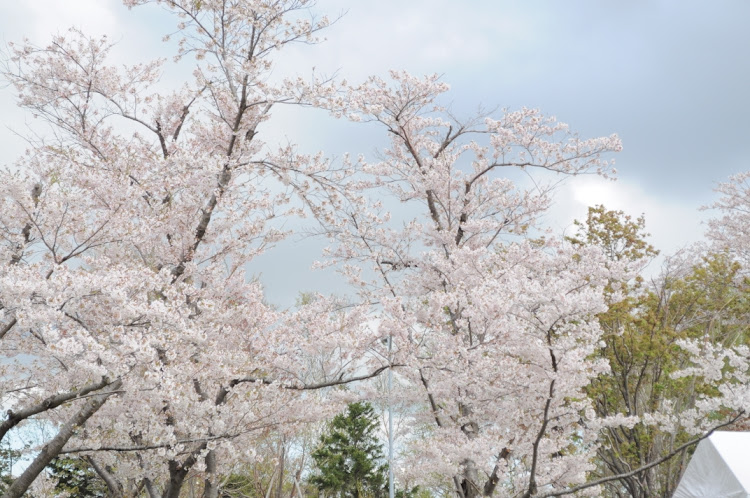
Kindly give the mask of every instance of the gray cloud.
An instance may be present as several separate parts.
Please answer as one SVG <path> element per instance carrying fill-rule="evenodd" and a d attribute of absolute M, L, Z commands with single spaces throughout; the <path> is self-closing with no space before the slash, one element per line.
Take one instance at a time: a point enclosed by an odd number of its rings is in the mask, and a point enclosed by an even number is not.
<path fill-rule="evenodd" d="M 669 226 L 669 217 L 681 217 L 679 243 L 692 231 L 686 220 L 694 220 L 693 237 L 698 238 L 702 230 L 695 209 L 710 201 L 714 184 L 750 166 L 750 99 L 747 92 L 750 87 L 750 3 L 741 0 L 703 1 L 636 0 L 628 2 L 577 0 L 536 2 L 419 0 L 370 2 L 345 0 L 320 0 L 315 10 L 333 15 L 346 9 L 348 13 L 327 32 L 328 41 L 318 46 L 296 46 L 282 57 L 275 74 L 322 72 L 356 80 L 373 73 L 383 75 L 388 68 L 402 68 L 418 73 L 440 73 L 452 86 L 452 110 L 467 117 L 481 104 L 487 107 L 537 107 L 569 123 L 585 137 L 620 133 L 626 149 L 616 158 L 622 181 L 621 195 L 638 192 L 630 206 L 634 215 L 643 212 L 660 227 Z M 336 122 L 319 112 L 285 108 L 262 131 L 264 140 L 299 142 L 302 150 L 325 150 L 335 154 L 370 152 L 385 139 L 381 129 Z M 167 51 L 157 40 L 174 27 L 159 9 L 127 11 L 112 0 L 96 1 L 105 8 L 109 25 L 123 45 L 116 56 L 126 60 L 145 53 L 160 55 Z M 7 40 L 25 33 L 33 37 L 54 28 L 56 22 L 70 23 L 70 15 L 57 19 L 37 9 L 23 8 L 24 1 L 0 4 L 0 28 Z M 307 267 L 316 246 L 292 243 L 262 262 L 270 287 L 281 286 L 285 270 L 271 271 L 298 250 L 298 267 Z M 12 109 L 11 91 L 0 90 L 0 108 L 3 124 L 17 126 L 27 118 Z M 5 152 L 0 163 L 9 163 L 22 148 L 17 138 L 0 129 L 0 144 Z M 562 201 L 571 213 L 583 211 L 583 196 L 567 193 Z M 97 11 L 83 9 L 84 20 L 98 17 Z M 290 292 L 279 287 L 277 296 Z"/>

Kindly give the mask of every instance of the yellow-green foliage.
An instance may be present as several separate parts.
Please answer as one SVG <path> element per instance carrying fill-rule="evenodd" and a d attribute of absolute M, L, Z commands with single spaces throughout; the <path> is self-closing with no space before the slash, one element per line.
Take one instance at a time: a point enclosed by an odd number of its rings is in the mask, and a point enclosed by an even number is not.
<path fill-rule="evenodd" d="M 611 282 L 608 290 L 614 298 L 618 290 L 626 295 L 622 300 L 612 300 L 608 310 L 600 315 L 604 346 L 598 353 L 609 361 L 611 372 L 596 379 L 588 392 L 600 417 L 615 415 L 639 416 L 668 409 L 674 414 L 691 407 L 700 395 L 716 395 L 715 387 L 693 377 L 673 378 L 672 373 L 689 366 L 689 355 L 677 345 L 680 339 L 698 339 L 725 345 L 748 342 L 748 336 L 743 317 L 748 315 L 748 298 L 743 281 L 738 277 L 741 266 L 723 254 L 707 254 L 698 262 L 674 275 L 666 274 L 658 282 L 647 285 L 640 276 L 628 282 Z M 590 208 L 586 222 L 576 222 L 578 233 L 569 240 L 577 244 L 593 244 L 601 247 L 612 262 L 637 264 L 643 258 L 651 259 L 658 253 L 646 240 L 644 217 L 633 219 L 620 211 L 607 211 L 602 205 Z M 631 429 L 621 427 L 603 430 L 597 477 L 627 472 L 670 452 L 689 438 L 684 432 L 665 432 L 656 427 L 638 423 Z M 643 474 L 614 484 L 606 491 L 614 496 L 670 496 L 679 479 L 687 454 Z"/>

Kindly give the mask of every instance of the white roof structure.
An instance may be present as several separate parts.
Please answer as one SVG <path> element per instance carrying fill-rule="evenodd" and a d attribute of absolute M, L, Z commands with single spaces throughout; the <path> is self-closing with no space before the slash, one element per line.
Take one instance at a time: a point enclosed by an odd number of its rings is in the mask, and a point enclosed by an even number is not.
<path fill-rule="evenodd" d="M 672 498 L 750 498 L 750 432 L 714 432 L 710 437 L 700 442 Z"/>

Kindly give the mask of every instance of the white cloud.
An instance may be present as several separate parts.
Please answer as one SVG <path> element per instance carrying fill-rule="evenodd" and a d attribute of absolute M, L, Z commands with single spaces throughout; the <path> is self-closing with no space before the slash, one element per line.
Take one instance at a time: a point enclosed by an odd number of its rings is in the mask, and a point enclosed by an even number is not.
<path fill-rule="evenodd" d="M 341 75 L 353 81 L 358 81 L 372 74 L 385 75 L 389 69 L 405 69 L 416 74 L 441 73 L 458 77 L 463 68 L 481 65 L 501 54 L 511 54 L 519 44 L 535 43 L 539 31 L 531 26 L 544 14 L 532 18 L 528 11 L 508 5 L 486 5 L 481 15 L 477 15 L 477 9 L 446 0 L 415 0 L 408 2 L 385 0 L 377 2 L 353 2 L 349 0 L 320 0 L 315 10 L 335 19 L 339 13 L 344 13 L 343 17 L 322 35 L 329 39 L 317 48 L 294 46 L 284 54 L 280 69 L 306 72 L 312 64 L 328 75 L 341 69 Z"/>
<path fill-rule="evenodd" d="M 0 8 L 0 16 L 6 20 L 3 24 L 6 41 L 17 40 L 25 36 L 40 42 L 48 40 L 52 34 L 61 33 L 71 26 L 76 26 L 89 33 L 99 35 L 116 32 L 118 23 L 117 10 L 122 8 L 120 2 L 113 0 L 34 0 L 32 1 L 6 1 Z"/>
<path fill-rule="evenodd" d="M 641 7 L 583 10 L 549 6 L 535 8 L 509 2 L 466 4 L 444 0 L 383 1 L 319 0 L 316 11 L 335 17 L 337 12 L 348 10 L 347 15 L 323 34 L 331 40 L 316 47 L 298 45 L 283 53 L 276 75 L 309 74 L 312 66 L 328 74 L 340 69 L 340 76 L 356 81 L 370 74 L 384 74 L 390 67 L 405 68 L 418 73 L 431 72 L 446 73 L 445 81 L 463 88 L 464 93 L 452 92 L 450 98 L 471 107 L 484 97 L 487 105 L 506 104 L 522 97 L 550 112 L 572 114 L 571 104 L 581 110 L 572 126 L 597 130 L 603 121 L 630 132 L 633 153 L 626 160 L 634 174 L 651 181 L 649 190 L 631 180 L 611 183 L 592 177 L 574 179 L 560 189 L 549 221 L 560 231 L 570 226 L 574 218 L 584 219 L 587 206 L 600 203 L 636 216 L 644 212 L 654 245 L 668 253 L 700 238 L 703 229 L 699 222 L 708 215 L 697 210 L 700 202 L 682 193 L 689 184 L 704 183 L 710 175 L 727 176 L 717 168 L 737 167 L 724 156 L 747 157 L 742 138 L 747 126 L 734 118 L 741 115 L 736 92 L 711 92 L 707 82 L 699 91 L 708 103 L 726 95 L 724 108 L 704 131 L 717 140 L 685 142 L 685 132 L 677 125 L 694 121 L 675 119 L 670 113 L 656 119 L 648 112 L 654 97 L 660 106 L 676 93 L 645 92 L 617 86 L 618 78 L 608 77 L 608 87 L 627 111 L 607 105 L 606 95 L 590 101 L 589 96 L 602 86 L 597 74 L 620 74 L 649 82 L 648 88 L 683 88 L 642 60 L 645 48 L 663 49 L 659 40 L 704 40 L 692 31 L 663 32 L 664 23 L 657 18 L 650 21 L 651 45 L 632 36 L 631 22 L 643 13 Z M 119 0 L 0 0 L 0 36 L 7 42 L 27 36 L 39 44 L 73 24 L 92 34 L 109 33 L 114 41 L 122 40 L 112 53 L 115 64 L 163 54 L 166 47 L 158 42 L 163 32 L 171 30 L 172 22 L 158 6 L 139 8 L 130 16 Z M 349 127 L 294 110 L 278 111 L 274 126 L 264 127 L 261 136 L 272 143 L 287 138 L 304 144 L 303 150 L 370 152 L 373 147 L 372 136 L 382 136 L 371 128 L 349 132 Z M 22 130 L 28 117 L 13 106 L 13 89 L 0 87 L 0 144 L 4 151 L 0 164 L 9 162 L 22 151 L 24 144 L 5 127 Z M 715 24 L 717 33 L 740 33 L 737 12 L 720 10 L 724 24 Z M 700 67 L 691 62 L 698 52 L 685 43 L 669 42 L 670 52 L 683 47 L 691 48 L 673 60 L 690 62 L 686 67 Z M 727 76 L 710 82 L 732 82 L 739 90 L 747 80 L 747 72 L 723 72 Z M 522 93 L 525 89 L 551 95 L 547 100 Z M 671 182 L 653 185 L 679 167 Z M 712 60 L 733 62 L 727 68 L 737 67 L 735 59 L 710 56 Z M 702 16 L 696 15 L 688 26 L 705 24 Z M 661 132 L 655 133 L 642 123 L 656 123 Z M 730 37 L 736 46 L 742 46 L 740 34 Z M 481 88 L 491 88 L 491 96 L 481 95 Z M 714 166 L 706 169 L 706 157 L 710 157 Z M 673 192 L 673 197 L 659 196 L 659 192 Z M 658 170 L 645 164 L 661 164 Z M 508 80 L 519 83 L 508 87 Z"/>

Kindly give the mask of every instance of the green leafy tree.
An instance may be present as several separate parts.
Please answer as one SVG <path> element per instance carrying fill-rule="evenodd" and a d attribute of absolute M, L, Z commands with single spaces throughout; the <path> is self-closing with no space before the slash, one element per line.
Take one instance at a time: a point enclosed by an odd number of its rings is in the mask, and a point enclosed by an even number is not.
<path fill-rule="evenodd" d="M 86 498 L 95 498 L 108 496 L 108 492 L 107 487 L 103 480 L 92 470 L 88 462 L 81 458 L 56 458 L 50 462 L 47 468 L 52 478 L 56 480 L 55 491 L 59 493 L 67 493 L 71 496 Z"/>
<path fill-rule="evenodd" d="M 638 417 L 667 410 L 678 413 L 693 407 L 698 395 L 711 395 L 712 387 L 698 378 L 673 378 L 672 374 L 689 365 L 689 355 L 677 345 L 679 340 L 698 338 L 724 345 L 746 342 L 747 293 L 738 284 L 739 265 L 722 254 L 706 254 L 701 259 L 666 270 L 658 280 L 647 286 L 640 276 L 628 282 L 612 282 L 609 292 L 621 291 L 625 299 L 612 301 L 607 312 L 600 315 L 604 346 L 599 353 L 608 360 L 612 370 L 593 381 L 588 391 L 598 415 L 605 417 L 619 414 Z M 638 423 L 632 426 L 615 426 L 603 429 L 596 478 L 624 474 L 670 453 L 692 438 L 682 430 L 665 431 L 654 425 Z M 643 259 L 652 259 L 658 252 L 646 241 L 645 222 L 642 217 L 634 219 L 619 211 L 608 211 L 602 206 L 590 207 L 587 220 L 575 223 L 579 229 L 573 243 L 598 245 L 606 252 L 610 261 L 636 265 Z M 689 457 L 689 451 L 683 451 L 664 464 L 608 484 L 605 490 L 606 496 L 655 497 L 672 495 Z"/>
<path fill-rule="evenodd" d="M 377 423 L 373 407 L 368 403 L 361 402 L 348 405 L 346 413 L 335 416 L 330 424 L 328 433 L 321 435 L 320 445 L 312 454 L 317 469 L 310 479 L 310 483 L 317 487 L 320 491 L 329 496 L 352 497 L 384 497 L 387 493 L 387 465 L 382 464 L 384 457 L 381 445 L 375 435 Z"/>
<path fill-rule="evenodd" d="M 20 457 L 20 452 L 8 447 L 0 448 L 0 493 L 4 493 L 7 488 L 12 482 L 12 477 L 11 472 L 13 463 Z"/>

